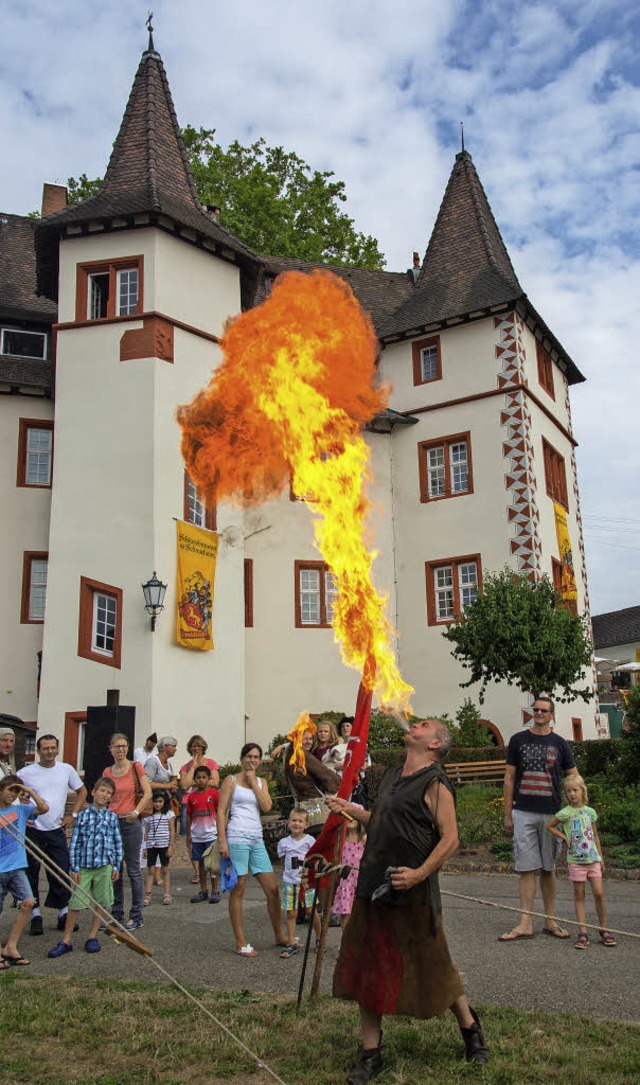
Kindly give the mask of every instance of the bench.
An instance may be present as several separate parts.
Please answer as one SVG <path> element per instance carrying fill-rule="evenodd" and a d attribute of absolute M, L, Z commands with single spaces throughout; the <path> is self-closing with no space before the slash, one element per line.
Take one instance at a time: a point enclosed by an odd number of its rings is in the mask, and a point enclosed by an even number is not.
<path fill-rule="evenodd" d="M 454 763 L 444 763 L 446 774 L 458 785 L 483 782 L 494 784 L 504 784 L 506 760 L 496 760 L 494 761 L 485 761 Z"/>

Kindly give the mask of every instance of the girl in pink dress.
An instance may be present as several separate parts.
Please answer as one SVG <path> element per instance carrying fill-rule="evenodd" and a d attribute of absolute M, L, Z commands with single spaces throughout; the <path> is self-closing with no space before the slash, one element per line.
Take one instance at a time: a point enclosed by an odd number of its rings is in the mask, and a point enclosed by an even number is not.
<path fill-rule="evenodd" d="M 340 917 L 340 925 L 343 930 L 346 926 L 350 917 L 354 900 L 359 871 L 360 861 L 363 854 L 366 841 L 366 835 L 363 824 L 350 822 L 347 828 L 342 854 L 342 863 L 350 866 L 351 870 L 347 878 L 339 881 L 334 900 L 332 912 Z"/>

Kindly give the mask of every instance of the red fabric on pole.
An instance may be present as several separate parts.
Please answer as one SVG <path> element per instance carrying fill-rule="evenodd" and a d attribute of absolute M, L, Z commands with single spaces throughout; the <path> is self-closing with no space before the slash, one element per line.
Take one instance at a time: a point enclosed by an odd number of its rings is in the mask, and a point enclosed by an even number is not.
<path fill-rule="evenodd" d="M 357 781 L 359 772 L 365 762 L 372 698 L 372 691 L 365 689 L 361 682 L 358 691 L 355 716 L 351 735 L 348 742 L 341 783 L 338 792 L 339 797 L 349 799 Z M 330 813 L 320 835 L 307 854 L 307 858 L 316 855 L 321 855 L 332 864 L 338 830 L 343 823 L 343 818 L 339 815 Z M 313 878 L 310 871 L 309 883 L 313 886 Z"/>

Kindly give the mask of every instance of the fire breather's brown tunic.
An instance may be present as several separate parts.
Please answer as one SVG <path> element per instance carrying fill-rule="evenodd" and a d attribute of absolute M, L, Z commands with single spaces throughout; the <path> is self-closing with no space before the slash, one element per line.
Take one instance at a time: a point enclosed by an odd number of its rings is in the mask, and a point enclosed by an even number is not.
<path fill-rule="evenodd" d="M 385 772 L 368 829 L 367 843 L 361 863 L 353 910 L 343 936 L 333 982 L 333 996 L 356 1001 L 371 1013 L 408 1015 L 418 1018 L 428 1018 L 444 1012 L 465 991 L 460 976 L 452 962 L 443 929 L 437 873 L 407 892 L 393 892 L 386 902 L 370 900 L 374 890 L 384 882 L 384 871 L 389 866 L 419 867 L 438 843 L 438 831 L 424 797 L 429 787 L 437 780 L 453 792 L 452 785 L 438 763 L 403 778 L 401 764 Z"/>

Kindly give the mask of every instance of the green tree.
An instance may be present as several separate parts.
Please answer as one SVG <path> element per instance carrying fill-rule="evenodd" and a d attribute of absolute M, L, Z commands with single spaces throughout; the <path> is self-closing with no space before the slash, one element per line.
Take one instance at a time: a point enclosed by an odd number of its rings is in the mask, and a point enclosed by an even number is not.
<path fill-rule="evenodd" d="M 226 151 L 214 140 L 215 131 L 187 126 L 181 131 L 199 199 L 204 205 L 220 207 L 219 222 L 228 230 L 258 253 L 267 256 L 288 257 L 323 263 L 383 269 L 385 260 L 375 239 L 356 230 L 354 222 L 339 206 L 347 200 L 344 182 L 335 180 L 333 172 L 313 170 L 300 156 L 281 147 L 269 147 L 262 137 L 247 148 L 234 140 Z M 94 194 L 101 184 L 101 177 L 91 180 L 84 173 L 78 178 L 68 178 L 69 203 L 76 203 Z"/>
<path fill-rule="evenodd" d="M 481 718 L 480 712 L 470 698 L 465 698 L 462 705 L 457 711 L 455 717 L 455 724 L 450 725 L 453 746 L 465 748 L 473 748 L 493 745 L 493 741 L 490 733 L 486 726 L 480 722 Z"/>
<path fill-rule="evenodd" d="M 490 681 L 514 683 L 535 695 L 545 691 L 564 702 L 580 697 L 590 701 L 593 692 L 586 680 L 586 670 L 590 663 L 593 649 L 588 618 L 575 616 L 567 608 L 546 576 L 536 582 L 515 574 L 506 566 L 501 572 L 486 576 L 477 600 L 455 619 L 442 635 L 454 645 L 452 655 L 471 671 L 469 680 L 460 684 L 464 688 L 480 681 L 479 701 L 483 703 L 485 689 Z M 585 682 L 584 686 L 578 687 L 577 682 Z"/>

